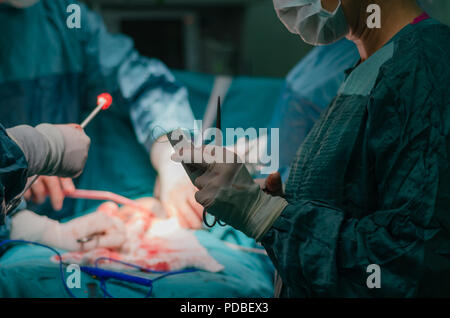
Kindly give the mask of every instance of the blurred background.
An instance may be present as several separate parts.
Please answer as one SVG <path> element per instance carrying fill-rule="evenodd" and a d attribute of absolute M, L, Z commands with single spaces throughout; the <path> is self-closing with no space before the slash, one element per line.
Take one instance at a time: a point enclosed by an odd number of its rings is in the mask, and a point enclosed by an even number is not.
<path fill-rule="evenodd" d="M 136 47 L 142 54 L 160 59 L 171 68 L 215 74 L 267 76 L 283 77 L 311 48 L 302 42 L 298 37 L 287 32 L 277 17 L 271 0 L 84 0 L 91 8 L 101 13 L 109 30 L 113 32 L 122 32 L 132 37 L 135 41 Z"/>
<path fill-rule="evenodd" d="M 272 0 L 83 0 L 92 8 L 102 15 L 110 32 L 119 32 L 127 34 L 135 40 L 136 48 L 144 55 L 158 58 L 167 64 L 170 68 L 214 74 L 283 77 L 312 48 L 302 42 L 298 36 L 289 33 L 278 19 L 274 10 Z M 450 24 L 450 0 L 422 0 L 426 6 L 429 2 L 433 3 L 432 15 L 444 22 Z"/>

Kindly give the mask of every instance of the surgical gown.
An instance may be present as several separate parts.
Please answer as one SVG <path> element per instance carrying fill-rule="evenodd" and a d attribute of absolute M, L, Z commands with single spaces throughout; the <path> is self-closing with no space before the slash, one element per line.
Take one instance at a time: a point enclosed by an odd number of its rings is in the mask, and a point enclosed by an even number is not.
<path fill-rule="evenodd" d="M 288 75 L 275 109 L 270 127 L 279 129 L 280 165 L 279 171 L 284 182 L 287 178 L 290 164 L 295 156 L 296 151 L 300 146 L 320 116 L 321 112 L 327 107 L 336 95 L 345 78 L 345 70 L 355 65 L 359 59 L 359 55 L 354 43 L 345 38 L 331 45 L 316 47 L 292 69 Z M 268 138 L 268 143 L 272 139 Z"/>
<path fill-rule="evenodd" d="M 108 92 L 113 95 L 114 101 L 107 114 L 98 116 L 95 121 L 107 120 L 109 113 L 117 115 L 123 122 L 131 120 L 137 140 L 149 151 L 155 139 L 172 130 L 181 127 L 190 129 L 194 121 L 188 100 L 187 90 L 176 82 L 175 78 L 161 61 L 141 56 L 134 48 L 133 42 L 128 36 L 108 33 L 99 15 L 91 11 L 83 4 L 70 0 L 42 0 L 27 9 L 17 9 L 5 4 L 0 4 L 0 76 L 0 117 L 6 128 L 21 124 L 36 125 L 43 122 L 56 123 L 80 123 L 86 114 L 95 107 L 97 94 Z M 106 184 L 118 182 L 113 173 L 107 169 L 109 160 L 120 160 L 120 156 L 126 154 L 117 154 L 116 158 L 105 158 L 98 173 Z M 80 8 L 80 28 L 72 28 L 70 23 L 72 11 L 67 12 L 69 4 L 78 4 Z M 71 211 L 49 213 L 52 207 L 48 204 L 33 210 L 46 212 L 56 219 L 72 214 Z M 98 147 L 100 140 L 92 140 L 91 150 Z M 91 163 L 88 159 L 86 171 L 90 169 Z M 81 178 L 90 178 L 84 174 Z M 71 206 L 65 203 L 65 209 Z"/>
<path fill-rule="evenodd" d="M 450 173 L 449 166 L 450 144 L 450 98 L 448 86 L 450 82 L 450 28 L 432 19 L 406 26 L 387 44 L 367 60 L 349 72 L 336 97 L 313 128 L 296 155 L 286 187 L 286 198 L 289 204 L 264 237 L 262 242 L 283 280 L 282 297 L 389 297 L 450 296 Z M 373 276 L 372 263 L 379 266 L 379 275 Z"/>
<path fill-rule="evenodd" d="M 26 181 L 28 164 L 22 151 L 17 144 L 10 139 L 6 132 L 5 128 L 0 124 L 0 202 L 1 206 L 0 215 L 0 240 L 8 237 L 10 225 L 9 219 L 4 217 L 5 208 L 9 201 L 10 201 L 22 191 L 25 186 Z"/>

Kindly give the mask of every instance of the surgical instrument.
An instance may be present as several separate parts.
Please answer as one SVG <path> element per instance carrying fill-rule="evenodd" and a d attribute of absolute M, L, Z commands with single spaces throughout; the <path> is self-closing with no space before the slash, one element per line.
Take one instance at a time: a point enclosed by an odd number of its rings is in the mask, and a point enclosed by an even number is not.
<path fill-rule="evenodd" d="M 81 250 L 84 250 L 84 244 L 85 244 L 92 241 L 92 240 L 97 239 L 97 246 L 99 242 L 98 241 L 100 237 L 106 234 L 105 232 L 96 232 L 84 237 L 77 239 L 77 244 L 78 242 L 81 246 Z"/>
<path fill-rule="evenodd" d="M 221 147 L 223 146 L 222 132 L 221 127 L 222 129 L 221 120 L 221 100 L 219 95 L 218 99 L 217 106 L 216 132 L 215 141 L 216 146 Z M 218 217 L 214 217 L 214 220 L 212 224 L 209 224 L 207 220 L 207 213 L 206 208 L 204 208 L 203 213 L 203 222 L 207 227 L 211 228 L 218 224 L 221 226 L 227 225 L 216 218 Z"/>
<path fill-rule="evenodd" d="M 112 102 L 112 97 L 110 94 L 106 93 L 101 93 L 97 98 L 97 106 L 88 116 L 80 125 L 83 129 L 89 124 L 92 119 L 96 117 L 98 113 L 102 110 L 106 110 L 107 109 L 111 106 Z"/>

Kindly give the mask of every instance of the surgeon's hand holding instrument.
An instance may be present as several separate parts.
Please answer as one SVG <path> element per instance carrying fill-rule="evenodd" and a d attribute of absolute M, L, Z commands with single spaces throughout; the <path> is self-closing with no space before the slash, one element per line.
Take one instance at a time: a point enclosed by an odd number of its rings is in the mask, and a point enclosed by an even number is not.
<path fill-rule="evenodd" d="M 204 173 L 195 180 L 195 185 L 199 190 L 196 195 L 196 200 L 207 209 L 209 213 L 222 220 L 227 224 L 241 231 L 247 235 L 259 241 L 273 224 L 288 204 L 286 200 L 280 197 L 269 195 L 263 192 L 258 184 L 256 184 L 248 171 L 245 165 L 236 154 L 222 147 L 208 145 L 201 148 L 198 147 L 194 149 L 194 156 L 200 153 L 211 153 L 223 150 L 226 158 L 234 158 L 234 163 L 216 163 L 211 164 L 203 163 L 196 163 L 188 164 L 194 168 L 197 167 L 201 168 Z M 188 162 L 192 154 L 182 153 L 175 153 L 171 159 L 177 162 Z"/>
<path fill-rule="evenodd" d="M 54 135 L 61 135 L 63 136 L 64 140 L 74 140 L 77 138 L 83 138 L 83 136 L 77 137 L 77 132 L 72 129 L 75 127 L 69 127 L 66 125 L 54 125 L 44 124 L 36 127 L 40 133 L 49 138 L 55 138 Z M 112 99 L 111 95 L 107 93 L 103 93 L 98 96 L 97 101 L 97 106 L 81 124 L 81 128 L 84 129 L 97 114 L 102 110 L 108 109 L 112 103 Z M 6 214 L 16 208 L 20 203 L 24 194 L 30 189 L 32 185 L 36 182 L 40 175 L 36 174 L 27 184 L 22 192 L 9 202 L 5 208 Z M 68 169 L 67 173 L 71 173 L 73 169 L 78 168 L 76 162 L 68 162 Z M 71 150 L 75 153 L 77 152 L 76 145 L 70 145 L 70 141 L 65 147 L 74 147 Z M 72 157 L 64 158 L 59 157 L 58 160 L 66 159 L 67 161 L 76 160 Z M 60 131 L 56 134 L 55 133 L 55 129 Z M 62 147 L 64 149 L 64 141 Z"/>

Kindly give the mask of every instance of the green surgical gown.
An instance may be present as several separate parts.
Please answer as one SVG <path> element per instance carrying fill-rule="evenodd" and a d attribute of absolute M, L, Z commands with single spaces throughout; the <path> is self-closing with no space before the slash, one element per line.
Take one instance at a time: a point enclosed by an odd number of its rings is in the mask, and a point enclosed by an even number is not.
<path fill-rule="evenodd" d="M 337 96 L 315 125 L 296 155 L 286 187 L 286 198 L 289 204 L 262 240 L 283 281 L 282 297 L 391 297 L 450 296 L 450 177 L 449 162 L 450 98 L 448 86 L 450 82 L 450 29 L 431 18 L 416 24 L 406 26 L 388 43 L 367 60 L 347 73 L 347 77 Z M 371 264 L 379 265 L 379 276 L 372 276 Z M 367 283 L 380 282 L 379 289 Z"/>

